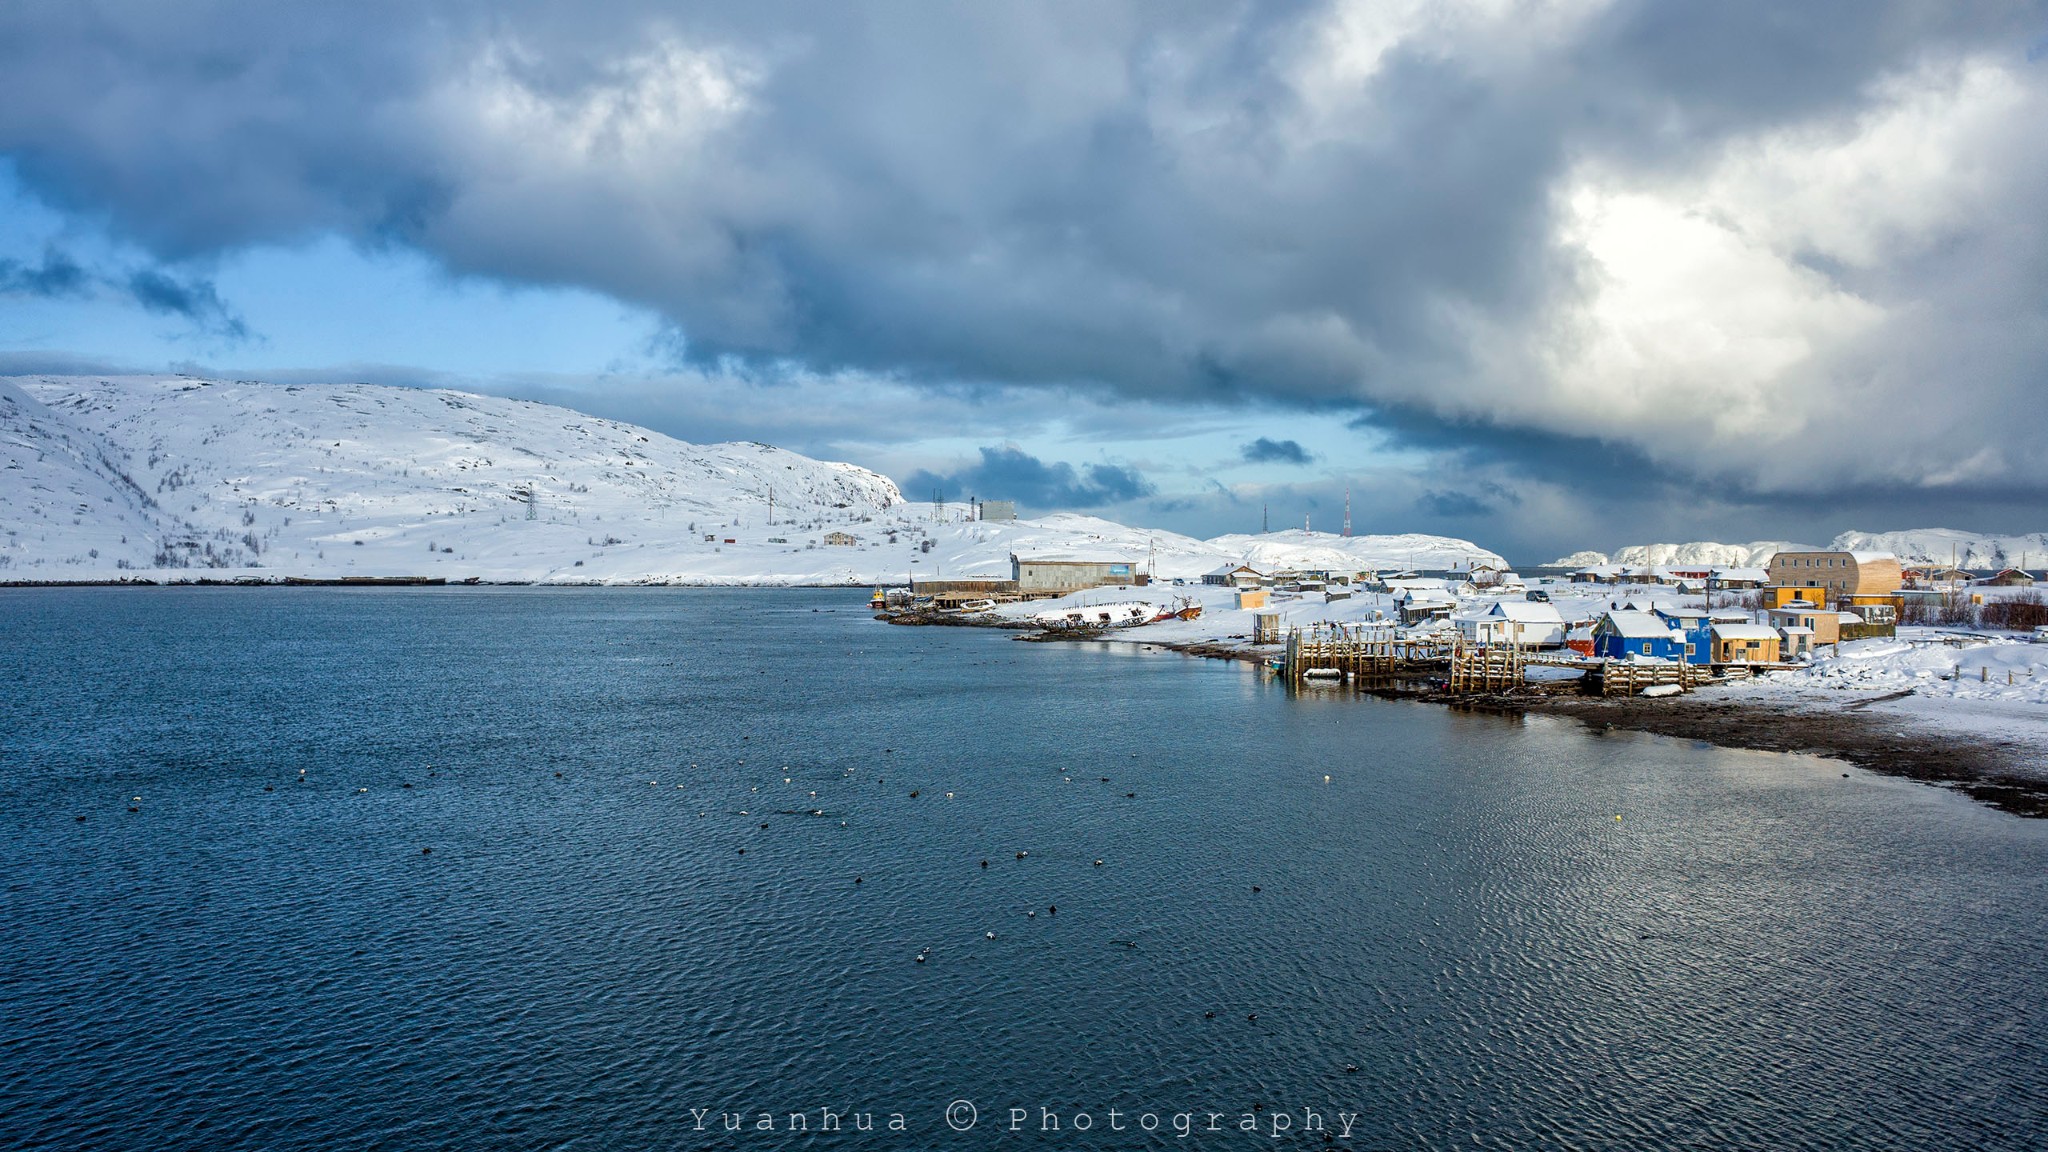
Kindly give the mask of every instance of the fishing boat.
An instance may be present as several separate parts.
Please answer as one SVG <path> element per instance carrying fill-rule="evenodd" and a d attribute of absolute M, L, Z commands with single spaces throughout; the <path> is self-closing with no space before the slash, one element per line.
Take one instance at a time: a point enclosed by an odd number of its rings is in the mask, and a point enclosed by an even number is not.
<path fill-rule="evenodd" d="M 1032 619 L 1034 623 L 1049 629 L 1062 630 L 1097 630 L 1130 627 L 1150 623 L 1155 619 L 1155 606 L 1148 602 L 1124 602 L 1118 603 L 1079 606 L 1050 610 L 1036 614 Z"/>

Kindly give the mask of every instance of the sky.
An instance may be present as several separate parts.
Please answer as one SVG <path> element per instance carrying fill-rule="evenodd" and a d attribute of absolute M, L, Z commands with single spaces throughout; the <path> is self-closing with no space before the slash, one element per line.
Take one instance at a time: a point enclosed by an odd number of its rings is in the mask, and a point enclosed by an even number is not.
<path fill-rule="evenodd" d="M 531 3 L 186 4 L 18 1 L 0 8 L 0 372 L 145 371 L 443 386 L 546 400 L 698 441 L 750 438 L 878 469 L 915 497 L 1014 499 L 1026 515 L 1071 509 L 1202 536 L 1304 525 L 1369 532 L 1428 531 L 1471 539 L 1521 562 L 1657 540 L 1793 540 L 1935 525 L 2004 533 L 2048 529 L 2048 45 L 2048 3 L 1453 0 L 1338 3 Z"/>

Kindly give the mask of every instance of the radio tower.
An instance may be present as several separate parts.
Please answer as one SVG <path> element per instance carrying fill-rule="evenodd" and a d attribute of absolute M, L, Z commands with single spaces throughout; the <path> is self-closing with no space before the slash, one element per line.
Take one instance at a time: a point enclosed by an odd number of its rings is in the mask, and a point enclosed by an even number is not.
<path fill-rule="evenodd" d="M 1345 491 L 1345 498 L 1342 535 L 1347 538 L 1352 536 L 1352 525 L 1349 489 L 1347 484 Z"/>
<path fill-rule="evenodd" d="M 1269 510 L 1267 505 L 1262 504 L 1262 522 L 1261 533 L 1264 534 L 1270 532 L 1269 517 Z"/>

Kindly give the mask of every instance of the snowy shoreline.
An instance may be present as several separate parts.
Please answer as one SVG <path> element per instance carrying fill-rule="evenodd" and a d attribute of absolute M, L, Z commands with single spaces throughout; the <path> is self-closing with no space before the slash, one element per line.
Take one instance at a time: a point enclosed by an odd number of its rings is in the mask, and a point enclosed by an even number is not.
<path fill-rule="evenodd" d="M 1661 699 L 1547 695 L 1449 697 L 1408 689 L 1354 689 L 1371 695 L 1510 714 L 1549 715 L 1575 719 L 1591 727 L 1701 740 L 1725 747 L 1827 756 L 1882 774 L 1945 786 L 2017 816 L 2048 817 L 2048 646 L 1997 633 L 1906 627 L 1897 639 L 1852 641 L 1798 669 L 1713 684 L 1682 697 Z M 1233 594 L 1224 588 L 1111 588 L 1000 609 L 1011 627 L 1023 626 L 1027 613 L 1094 600 L 1147 599 L 1164 606 L 1187 598 L 1204 606 L 1203 616 L 1074 637 L 1074 641 L 1148 646 L 1189 655 L 1263 663 L 1280 655 L 1279 646 L 1249 644 L 1250 612 L 1232 607 Z M 1265 610 L 1280 612 L 1284 626 L 1358 622 L 1393 613 L 1391 597 L 1361 592 L 1347 599 L 1279 598 Z M 1549 590 L 1569 619 L 1619 600 L 1687 602 L 1672 589 L 1568 586 Z M 1321 686 L 1313 691 L 1352 691 Z"/>

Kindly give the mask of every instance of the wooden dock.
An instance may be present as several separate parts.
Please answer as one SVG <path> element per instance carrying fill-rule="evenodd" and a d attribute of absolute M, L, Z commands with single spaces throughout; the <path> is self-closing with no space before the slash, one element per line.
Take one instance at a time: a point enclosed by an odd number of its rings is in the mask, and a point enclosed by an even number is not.
<path fill-rule="evenodd" d="M 1449 641 L 1433 638 L 1400 638 L 1393 623 L 1332 624 L 1319 622 L 1306 629 L 1289 629 L 1280 674 L 1292 686 L 1308 680 L 1325 679 L 1383 683 L 1406 677 L 1418 677 L 1439 671 L 1451 652 Z"/>
<path fill-rule="evenodd" d="M 1480 646 L 1466 644 L 1461 641 L 1453 648 L 1446 691 L 1458 695 L 1497 693 L 1518 690 L 1524 686 L 1527 655 L 1521 647 L 1513 644 Z"/>
<path fill-rule="evenodd" d="M 1344 624 L 1320 623 L 1287 630 L 1279 674 L 1291 687 L 1322 679 L 1385 686 L 1400 681 L 1436 680 L 1449 695 L 1482 695 L 1569 690 L 1607 697 L 1637 695 L 1648 689 L 1671 685 L 1686 693 L 1711 682 L 1795 666 L 1786 664 L 1719 665 L 1598 659 L 1572 652 L 1534 651 L 1510 644 L 1474 645 L 1446 632 L 1402 637 L 1392 623 Z M 1529 684 L 1526 671 L 1533 666 L 1576 670 L 1584 675 L 1578 681 Z"/>

